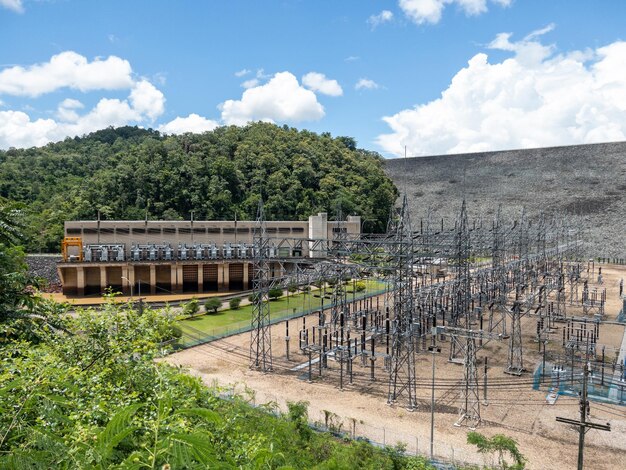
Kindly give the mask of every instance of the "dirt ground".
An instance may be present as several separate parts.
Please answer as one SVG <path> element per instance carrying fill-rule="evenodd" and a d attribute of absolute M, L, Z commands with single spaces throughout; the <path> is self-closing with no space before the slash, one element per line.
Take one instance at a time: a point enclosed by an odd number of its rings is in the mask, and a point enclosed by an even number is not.
<path fill-rule="evenodd" d="M 272 327 L 273 372 L 265 374 L 249 369 L 250 333 L 242 334 L 173 354 L 167 358 L 168 362 L 186 367 L 209 385 L 216 385 L 235 390 L 256 404 L 274 402 L 284 411 L 287 401 L 309 401 L 309 416 L 312 421 L 342 423 L 342 429 L 384 444 L 405 443 L 408 450 L 429 455 L 432 354 L 421 351 L 416 358 L 418 410 L 410 412 L 400 404 L 391 406 L 387 404 L 388 378 L 382 359 L 375 362 L 375 381 L 370 380 L 370 362 L 363 366 L 360 359 L 354 362 L 353 384 L 349 384 L 345 369 L 343 390 L 339 388 L 340 363 L 330 359 L 320 378 L 318 364 L 313 364 L 313 383 L 307 383 L 307 357 L 298 350 L 297 331 L 302 325 L 302 319 L 290 321 L 290 361 L 286 359 L 285 324 L 280 322 Z M 482 422 L 478 430 L 487 435 L 501 433 L 517 439 L 521 452 L 528 458 L 528 469 L 576 468 L 578 446 L 578 427 L 555 422 L 557 416 L 579 420 L 578 398 L 560 396 L 554 405 L 546 404 L 546 389 L 532 390 L 532 372 L 541 361 L 538 345 L 534 340 L 536 318 L 524 317 L 522 321 L 524 352 L 524 367 L 530 371 L 520 377 L 503 374 L 508 352 L 508 342 L 491 341 L 478 351 L 480 395 L 484 398 L 482 361 L 485 356 L 489 358 L 487 378 L 487 405 L 482 401 L 480 408 Z M 456 461 L 478 464 L 491 464 L 492 460 L 477 453 L 474 447 L 466 444 L 467 426 L 455 427 L 458 415 L 463 366 L 448 362 L 449 343 L 442 343 L 442 353 L 435 356 L 435 455 Z M 597 423 L 610 423 L 612 431 L 589 430 L 585 437 L 585 468 L 602 469 L 626 469 L 626 407 L 591 401 L 590 419 Z M 614 320 L 621 307 L 618 291 L 619 280 L 626 277 L 626 266 L 602 265 L 604 285 L 596 286 L 597 269 L 590 287 L 607 288 L 606 320 Z M 624 336 L 624 326 L 607 322 L 601 326 L 598 344 L 620 349 Z M 548 351 L 558 351 L 561 347 L 562 323 L 557 323 L 555 332 L 547 347 Z M 580 315 L 582 311 L 568 305 L 568 315 Z M 306 324 L 311 325 L 314 319 L 309 318 Z M 291 370 L 300 364 L 301 370 Z"/>

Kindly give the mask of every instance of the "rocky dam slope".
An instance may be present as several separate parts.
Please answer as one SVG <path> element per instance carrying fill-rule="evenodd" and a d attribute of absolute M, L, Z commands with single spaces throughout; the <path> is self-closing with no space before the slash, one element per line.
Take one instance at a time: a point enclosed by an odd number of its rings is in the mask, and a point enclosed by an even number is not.
<path fill-rule="evenodd" d="M 588 256 L 626 259 L 626 142 L 452 155 L 387 160 L 386 171 L 402 193 L 406 191 L 414 225 L 431 210 L 439 222 L 443 216 L 450 224 L 458 216 L 463 198 L 467 200 L 469 216 L 492 220 L 500 203 L 507 218 L 518 219 L 523 207 L 531 218 L 543 212 L 548 215 L 572 217 L 582 225 L 586 252 Z"/>

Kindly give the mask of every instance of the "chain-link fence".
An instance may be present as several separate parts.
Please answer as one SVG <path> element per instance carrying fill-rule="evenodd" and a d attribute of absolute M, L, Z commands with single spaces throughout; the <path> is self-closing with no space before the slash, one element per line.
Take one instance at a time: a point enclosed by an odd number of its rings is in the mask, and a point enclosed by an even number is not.
<path fill-rule="evenodd" d="M 251 320 L 248 319 L 222 326 L 209 329 L 201 329 L 195 328 L 188 323 L 185 324 L 183 334 L 177 345 L 177 349 L 185 349 L 214 341 L 220 339 L 250 331 L 251 329 Z M 318 311 L 322 308 L 326 309 L 331 307 L 332 303 L 330 300 L 321 305 L 313 306 L 306 308 L 288 307 L 277 311 L 271 310 L 271 319 L 270 324 L 275 324 L 283 321 L 306 316 Z M 377 289 L 364 292 L 349 297 L 351 301 L 358 301 L 386 293 L 384 288 Z"/>

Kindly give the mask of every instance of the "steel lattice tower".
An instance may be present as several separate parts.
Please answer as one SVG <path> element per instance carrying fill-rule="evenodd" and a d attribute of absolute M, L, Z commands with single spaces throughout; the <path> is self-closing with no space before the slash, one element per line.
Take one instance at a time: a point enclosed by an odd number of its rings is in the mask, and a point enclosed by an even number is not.
<path fill-rule="evenodd" d="M 522 330 L 521 332 L 521 303 L 517 300 L 513 306 L 512 313 L 511 330 L 511 334 L 509 342 L 509 350 L 507 366 L 504 372 L 515 375 L 521 375 L 523 371 Z"/>
<path fill-rule="evenodd" d="M 476 360 L 476 344 L 474 336 L 470 334 L 466 339 L 464 365 L 464 378 L 462 388 L 461 405 L 459 411 L 459 417 L 454 426 L 459 426 L 467 422 L 472 430 L 481 422 L 480 411 L 480 402 L 477 375 Z"/>
<path fill-rule="evenodd" d="M 266 232 L 266 226 L 262 199 L 259 204 L 254 235 L 253 307 L 251 324 L 250 367 L 265 372 L 272 371 L 272 356 L 270 322 L 269 292 L 270 284 L 269 241 Z"/>
<path fill-rule="evenodd" d="M 393 304 L 394 318 L 393 339 L 389 385 L 388 403 L 392 404 L 402 400 L 410 411 L 417 407 L 416 394 L 416 378 L 413 333 L 413 247 L 411 226 L 408 209 L 407 199 L 405 194 L 397 223 L 395 225 L 394 241 L 392 245 L 391 259 L 394 263 L 393 294 Z"/>
<path fill-rule="evenodd" d="M 455 239 L 456 277 L 456 288 L 454 296 L 454 305 L 452 314 L 449 325 L 455 327 L 469 328 L 469 322 L 471 290 L 470 267 L 470 238 L 466 207 L 466 203 L 463 199 L 460 217 L 457 226 Z M 457 359 L 463 355 L 463 346 L 456 335 L 451 336 L 450 360 Z"/>

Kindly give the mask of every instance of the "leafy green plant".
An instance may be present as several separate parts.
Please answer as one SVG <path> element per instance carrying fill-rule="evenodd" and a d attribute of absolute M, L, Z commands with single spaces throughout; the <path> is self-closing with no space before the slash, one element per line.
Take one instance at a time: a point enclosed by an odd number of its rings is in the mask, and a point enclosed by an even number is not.
<path fill-rule="evenodd" d="M 199 300 L 195 297 L 183 305 L 183 315 L 190 317 L 192 317 L 198 314 L 200 310 Z"/>
<path fill-rule="evenodd" d="M 237 297 L 230 299 L 229 303 L 229 307 L 234 310 L 235 310 L 239 309 L 241 302 L 241 298 Z"/>
<path fill-rule="evenodd" d="M 219 298 L 215 297 L 211 297 L 205 302 L 204 306 L 207 313 L 211 313 L 216 314 L 218 309 L 222 306 L 222 302 Z"/>
<path fill-rule="evenodd" d="M 281 297 L 282 297 L 283 293 L 283 290 L 280 288 L 271 288 L 273 289 L 269 289 L 268 296 L 270 299 L 271 300 L 276 300 Z"/>
<path fill-rule="evenodd" d="M 480 453 L 497 453 L 499 464 L 503 469 L 519 470 L 523 469 L 527 460 L 518 449 L 517 443 L 514 439 L 502 434 L 497 434 L 490 438 L 478 432 L 469 432 L 467 435 L 467 442 L 476 446 Z M 505 453 L 509 455 L 514 461 L 513 465 L 509 465 L 505 459 Z"/>

